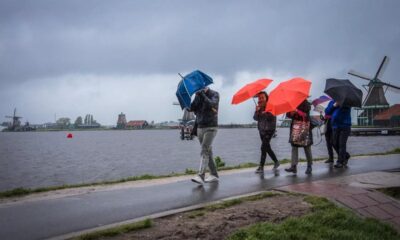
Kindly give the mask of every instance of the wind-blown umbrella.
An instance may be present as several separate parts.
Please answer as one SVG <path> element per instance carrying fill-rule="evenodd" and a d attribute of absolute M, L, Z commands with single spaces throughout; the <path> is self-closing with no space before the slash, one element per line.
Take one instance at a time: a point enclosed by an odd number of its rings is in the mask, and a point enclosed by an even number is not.
<path fill-rule="evenodd" d="M 186 108 L 190 108 L 191 102 L 191 96 L 196 92 L 204 88 L 212 83 L 213 83 L 213 79 L 211 77 L 204 73 L 198 70 L 196 70 L 185 76 L 182 79 L 179 83 L 177 88 L 176 95 L 178 99 L 180 105 L 182 109 Z"/>
<path fill-rule="evenodd" d="M 266 109 L 266 111 L 271 112 L 274 116 L 288 112 L 293 111 L 309 96 L 310 86 L 311 88 L 311 82 L 307 80 L 300 78 L 295 78 L 281 83 L 270 93 Z"/>
<path fill-rule="evenodd" d="M 247 84 L 243 87 L 233 96 L 231 104 L 238 104 L 247 100 L 248 99 L 253 97 L 258 93 L 266 88 L 272 81 L 271 79 L 259 79 L 251 83 Z"/>
<path fill-rule="evenodd" d="M 323 95 L 318 98 L 313 100 L 312 103 L 312 104 L 314 107 L 314 109 L 313 110 L 317 112 L 323 112 L 325 110 L 326 106 L 330 100 L 333 100 L 329 96 Z"/>
<path fill-rule="evenodd" d="M 353 107 L 361 107 L 362 103 L 362 98 L 363 94 L 361 90 L 351 83 L 349 80 L 345 79 L 337 79 L 331 78 L 326 80 L 326 83 L 324 92 L 334 99 L 335 101 L 339 103 L 340 106 Z"/>

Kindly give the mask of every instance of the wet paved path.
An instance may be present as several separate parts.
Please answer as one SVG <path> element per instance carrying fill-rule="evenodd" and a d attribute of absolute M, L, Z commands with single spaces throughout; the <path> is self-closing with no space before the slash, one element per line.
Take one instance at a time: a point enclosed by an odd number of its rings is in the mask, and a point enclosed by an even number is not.
<path fill-rule="evenodd" d="M 392 224 L 396 229 L 400 231 L 400 201 L 390 197 L 376 190 L 370 189 L 371 185 L 365 185 L 366 188 L 361 187 L 363 182 L 366 179 L 370 183 L 376 183 L 375 179 L 379 180 L 383 177 L 387 179 L 389 183 L 395 181 L 398 183 L 394 186 L 400 186 L 400 174 L 393 174 L 382 172 L 369 173 L 373 176 L 365 176 L 361 173 L 362 181 L 355 179 L 357 184 L 361 186 L 351 186 L 352 182 L 347 182 L 343 183 L 327 180 L 323 180 L 292 185 L 285 186 L 277 189 L 278 190 L 308 194 L 326 197 L 339 203 L 353 210 L 362 216 L 377 219 Z M 389 187 L 394 185 L 385 186 L 385 181 L 381 183 L 381 188 Z M 359 175 L 352 175 L 356 178 Z"/>
<path fill-rule="evenodd" d="M 275 173 L 268 169 L 263 177 L 253 173 L 254 168 L 248 171 L 221 176 L 219 184 L 211 184 L 200 187 L 187 180 L 157 185 L 95 192 L 59 198 L 33 201 L 0 204 L 0 239 L 44 239 L 82 230 L 123 221 L 169 210 L 217 200 L 238 195 L 281 187 L 289 185 L 369 172 L 396 169 L 400 169 L 400 155 L 388 155 L 384 156 L 358 157 L 351 158 L 348 169 L 332 169 L 323 163 L 315 163 L 312 176 L 304 175 L 305 165 L 300 165 L 297 176 L 285 173 L 282 166 L 280 170 Z"/>

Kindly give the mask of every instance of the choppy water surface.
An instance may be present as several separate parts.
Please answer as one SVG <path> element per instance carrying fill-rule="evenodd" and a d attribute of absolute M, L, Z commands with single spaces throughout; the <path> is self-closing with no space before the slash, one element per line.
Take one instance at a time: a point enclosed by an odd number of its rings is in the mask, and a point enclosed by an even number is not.
<path fill-rule="evenodd" d="M 180 141 L 178 130 L 161 130 L 139 131 L 85 131 L 73 132 L 74 139 L 66 139 L 67 132 L 37 132 L 15 133 L 0 133 L 0 192 L 18 187 L 37 187 L 94 182 L 145 174 L 167 174 L 173 172 L 184 172 L 186 168 L 197 169 L 199 164 L 199 144 L 197 140 L 191 141 Z M 257 129 L 219 129 L 214 145 L 214 154 L 220 156 L 228 166 L 246 162 L 259 162 L 260 141 Z M 378 136 L 374 137 L 349 137 L 348 149 L 351 154 L 362 154 L 388 151 L 400 146 L 400 136 Z M 272 140 L 272 146 L 276 153 L 278 159 L 290 158 L 290 146 L 288 142 L 288 129 L 278 129 L 278 136 Z M 324 139 L 319 145 L 313 146 L 312 151 L 314 157 L 323 157 L 327 156 Z M 300 150 L 300 157 L 304 158 L 304 152 Z M 318 142 L 319 138 L 314 137 L 314 142 Z"/>

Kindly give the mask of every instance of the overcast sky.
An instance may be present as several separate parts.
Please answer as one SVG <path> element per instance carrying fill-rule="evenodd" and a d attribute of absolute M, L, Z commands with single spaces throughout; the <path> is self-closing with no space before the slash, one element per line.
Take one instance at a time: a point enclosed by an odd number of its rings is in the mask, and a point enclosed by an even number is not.
<path fill-rule="evenodd" d="M 118 113 L 124 112 L 129 120 L 167 121 L 182 117 L 180 108 L 171 104 L 176 100 L 175 91 L 180 78 L 177 73 L 187 74 L 198 68 L 213 77 L 215 84 L 210 87 L 220 92 L 220 123 L 240 123 L 251 122 L 254 103 L 249 101 L 237 106 L 230 105 L 232 95 L 245 84 L 260 78 L 270 78 L 275 81 L 266 91 L 272 90 L 279 82 L 298 76 L 311 80 L 313 84 L 311 92 L 312 98 L 322 95 L 326 78 L 348 78 L 359 87 L 366 82 L 348 75 L 348 70 L 353 69 L 368 76 L 374 75 L 383 57 L 387 55 L 391 58 L 380 79 L 400 86 L 400 0 L 378 0 L 250 1 L 148 1 L 70 1 L 33 1 L 0 0 L 0 122 L 5 121 L 4 115 L 11 115 L 15 106 L 19 114 L 32 123 L 54 122 L 54 117 L 69 117 L 72 121 L 89 113 L 99 122 L 106 125 L 116 124 Z M 400 93 L 387 91 L 387 99 L 391 104 L 400 103 Z"/>

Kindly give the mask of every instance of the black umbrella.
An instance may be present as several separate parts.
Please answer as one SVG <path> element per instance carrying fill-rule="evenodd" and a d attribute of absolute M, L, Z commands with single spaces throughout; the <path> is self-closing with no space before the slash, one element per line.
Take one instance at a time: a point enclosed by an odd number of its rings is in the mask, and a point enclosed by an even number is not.
<path fill-rule="evenodd" d="M 326 84 L 324 92 L 334 99 L 335 101 L 339 103 L 340 106 L 353 107 L 361 107 L 362 105 L 362 98 L 363 94 L 361 90 L 351 83 L 349 80 L 345 79 L 335 79 L 331 78 L 326 80 Z"/>

